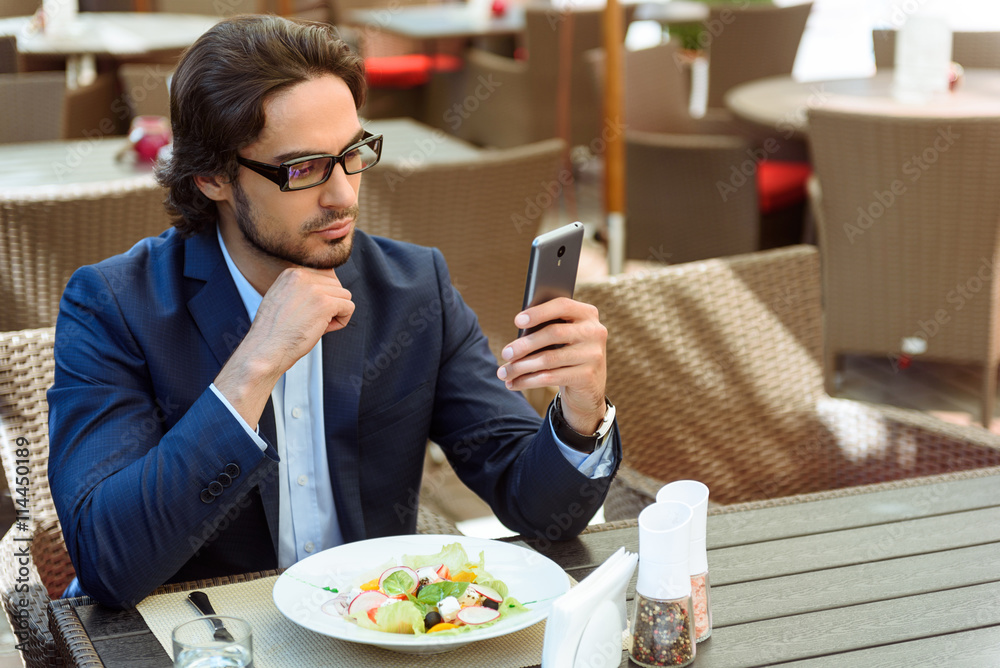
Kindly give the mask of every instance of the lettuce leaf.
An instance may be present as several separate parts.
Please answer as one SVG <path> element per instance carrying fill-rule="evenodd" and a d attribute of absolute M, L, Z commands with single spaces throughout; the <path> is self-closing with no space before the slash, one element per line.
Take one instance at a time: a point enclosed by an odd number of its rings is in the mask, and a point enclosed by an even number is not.
<path fill-rule="evenodd" d="M 416 605 L 408 601 L 399 601 L 377 608 L 375 615 L 376 623 L 372 622 L 368 616 L 367 611 L 359 612 L 349 615 L 360 627 L 372 630 L 392 633 L 409 634 L 425 634 L 424 616 Z"/>
<path fill-rule="evenodd" d="M 441 564 L 446 565 L 451 573 L 457 573 L 466 569 L 469 558 L 461 543 L 452 543 L 444 546 L 440 552 L 430 555 L 404 555 L 401 560 L 401 565 L 409 566 L 415 570 L 425 566 L 435 566 Z"/>

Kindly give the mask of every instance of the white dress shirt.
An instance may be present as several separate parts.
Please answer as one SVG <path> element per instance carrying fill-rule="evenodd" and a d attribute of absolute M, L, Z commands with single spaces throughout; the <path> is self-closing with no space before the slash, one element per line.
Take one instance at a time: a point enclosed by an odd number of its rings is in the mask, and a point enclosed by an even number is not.
<path fill-rule="evenodd" d="M 275 414 L 276 444 L 279 460 L 279 567 L 285 568 L 314 553 L 343 543 L 336 512 L 328 466 L 323 404 L 322 338 L 312 350 L 295 363 L 279 380 L 271 394 Z M 615 465 L 610 435 L 590 454 L 580 452 L 561 442 L 553 431 L 553 437 L 566 459 L 583 474 L 594 479 L 608 476 Z M 263 298 L 236 267 L 217 228 L 218 239 L 225 261 L 252 322 Z M 263 451 L 268 445 L 243 419 L 213 383 L 210 387 Z"/>

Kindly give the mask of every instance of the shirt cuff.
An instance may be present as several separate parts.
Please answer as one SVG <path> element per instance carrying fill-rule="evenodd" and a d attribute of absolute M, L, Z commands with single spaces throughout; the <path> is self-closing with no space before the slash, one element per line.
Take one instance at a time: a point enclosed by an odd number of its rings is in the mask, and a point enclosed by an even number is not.
<path fill-rule="evenodd" d="M 266 441 L 259 435 L 259 429 L 251 429 L 244 419 L 235 409 L 217 387 L 212 383 L 210 388 L 220 400 L 223 404 L 232 414 L 242 426 L 246 432 L 255 442 L 262 452 L 266 451 L 268 446 Z"/>
<path fill-rule="evenodd" d="M 547 420 L 554 440 L 558 448 L 565 458 L 582 474 L 591 479 L 606 478 L 614 469 L 615 462 L 614 449 L 610 446 L 615 433 L 614 429 L 609 430 L 602 441 L 597 445 L 592 453 L 584 453 L 571 447 L 563 442 L 556 433 L 552 421 Z"/>

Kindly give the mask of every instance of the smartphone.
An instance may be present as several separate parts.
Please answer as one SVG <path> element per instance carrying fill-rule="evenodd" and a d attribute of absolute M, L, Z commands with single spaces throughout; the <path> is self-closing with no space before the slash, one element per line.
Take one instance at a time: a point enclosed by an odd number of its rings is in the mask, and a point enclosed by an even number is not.
<path fill-rule="evenodd" d="M 577 273 L 584 234 L 584 226 L 578 221 L 536 237 L 531 246 L 522 310 L 559 297 L 573 297 Z M 519 337 L 523 336 L 543 327 L 549 323 L 543 323 L 525 330 L 519 330 Z"/>

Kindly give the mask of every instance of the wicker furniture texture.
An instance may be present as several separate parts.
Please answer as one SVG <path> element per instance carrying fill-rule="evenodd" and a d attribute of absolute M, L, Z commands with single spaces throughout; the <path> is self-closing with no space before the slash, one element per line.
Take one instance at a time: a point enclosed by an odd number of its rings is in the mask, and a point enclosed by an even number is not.
<path fill-rule="evenodd" d="M 41 4 L 40 0 L 6 0 L 0 4 L 0 17 L 19 16 L 30 16 L 38 9 Z"/>
<path fill-rule="evenodd" d="M 594 85 L 592 70 L 585 53 L 602 45 L 603 9 L 571 7 L 567 10 L 527 4 L 525 14 L 525 32 L 526 60 L 517 60 L 475 49 L 467 52 L 467 89 L 461 99 L 479 99 L 481 103 L 455 131 L 458 136 L 481 145 L 505 148 L 559 136 L 558 102 L 561 39 L 571 39 L 571 58 L 565 69 L 570 72 L 570 118 L 569 139 L 571 145 L 588 145 L 601 136 L 602 131 L 617 132 L 618 128 L 602 126 L 601 102 Z M 624 9 L 626 27 L 634 12 L 633 5 Z M 488 91 L 482 82 L 492 82 Z"/>
<path fill-rule="evenodd" d="M 708 107 L 725 107 L 723 97 L 730 88 L 748 81 L 776 75 L 791 74 L 800 42 L 813 2 L 803 2 L 781 7 L 769 4 L 743 3 L 737 6 L 726 4 L 712 5 L 706 26 L 708 47 Z"/>
<path fill-rule="evenodd" d="M 47 478 L 48 441 L 46 392 L 53 382 L 54 368 L 53 352 L 54 328 L 44 328 L 14 332 L 0 332 L 0 444 L 0 457 L 9 488 L 14 491 L 15 504 L 20 497 L 16 490 L 25 488 L 28 494 L 27 511 L 21 513 L 31 518 L 26 529 L 11 527 L 0 543 L 4 551 L 0 563 L 0 598 L 13 628 L 24 631 L 22 656 L 29 667 L 62 665 L 49 628 L 48 607 L 50 599 L 59 597 L 75 574 L 66 549 Z M 418 508 L 417 532 L 439 534 L 459 534 L 453 523 L 422 508 Z M 30 545 L 30 562 L 27 567 L 18 561 L 19 547 Z"/>
<path fill-rule="evenodd" d="M 1000 32 L 992 31 L 981 31 L 969 32 L 957 31 L 952 33 L 952 60 L 966 68 L 1000 68 Z M 894 68 L 896 41 L 896 29 L 873 29 L 872 35 L 876 69 Z"/>
<path fill-rule="evenodd" d="M 625 87 L 627 208 L 626 258 L 672 264 L 720 256 L 751 252 L 758 248 L 759 222 L 757 186 L 755 178 L 745 178 L 741 186 L 720 194 L 718 183 L 729 183 L 733 167 L 747 160 L 752 145 L 749 140 L 738 135 L 735 126 L 722 114 L 711 114 L 699 119 L 692 118 L 686 109 L 687 73 L 675 64 L 680 62 L 675 44 L 667 43 L 653 48 L 625 52 Z"/>
<path fill-rule="evenodd" d="M 120 118 L 121 114 L 113 108 L 117 100 L 117 80 L 113 73 L 104 73 L 98 75 L 93 83 L 66 91 L 65 104 L 62 123 L 61 137 L 65 139 L 89 139 L 96 136 L 103 136 L 126 133 L 127 129 L 126 119 Z"/>
<path fill-rule="evenodd" d="M 10 74 L 18 72 L 19 68 L 18 55 L 16 45 L 16 37 L 11 34 L 6 36 L 0 36 L 0 74 Z"/>
<path fill-rule="evenodd" d="M 54 325 L 62 292 L 71 275 L 78 267 L 96 262 L 127 250 L 143 237 L 159 235 L 171 225 L 163 205 L 163 191 L 150 176 L 131 179 L 36 188 L 9 189 L 0 194 L 0 297 L 6 305 L 0 311 L 0 331 L 23 329 Z"/>
<path fill-rule="evenodd" d="M 418 167 L 408 163 L 382 162 L 369 173 L 360 192 L 361 228 L 372 234 L 439 248 L 446 258 L 453 283 L 469 306 L 474 310 L 497 358 L 503 346 L 516 336 L 513 318 L 521 308 L 528 254 L 546 207 L 558 198 L 560 188 L 558 165 L 564 143 L 554 139 L 519 148 L 483 152 L 481 157 L 455 162 L 426 162 Z"/>
<path fill-rule="evenodd" d="M 578 287 L 578 298 L 597 306 L 608 329 L 608 395 L 617 405 L 625 459 L 604 508 L 609 521 L 631 518 L 652 501 L 659 487 L 674 479 L 695 478 L 709 485 L 713 501 L 724 505 L 759 501 L 976 468 L 1000 465 L 1000 437 L 976 427 L 950 425 L 920 412 L 828 397 L 823 391 L 819 254 L 813 246 L 792 247 L 672 266 L 645 273 L 616 277 Z"/>
<path fill-rule="evenodd" d="M 4 119 L 0 126 L 0 143 L 53 140 L 60 139 L 62 135 L 63 111 L 66 93 L 66 77 L 64 72 L 37 72 L 28 74 L 0 74 L 0 118 Z"/>
<path fill-rule="evenodd" d="M 169 67 L 159 64 L 128 63 L 120 65 L 117 73 L 123 96 L 134 116 L 149 115 L 170 117 L 170 103 L 168 81 L 173 72 Z"/>
<path fill-rule="evenodd" d="M 837 356 L 843 353 L 897 356 L 909 351 L 924 359 L 979 366 L 983 373 L 981 421 L 988 425 L 993 412 L 1000 350 L 1000 290 L 995 262 L 1000 248 L 997 227 L 1000 216 L 1000 198 L 996 186 L 1000 177 L 1000 118 L 890 117 L 816 109 L 809 114 L 810 139 L 818 188 L 815 206 L 823 268 L 825 366 L 827 389 L 833 394 Z M 925 345 L 926 351 L 904 347 L 904 338 Z"/>

